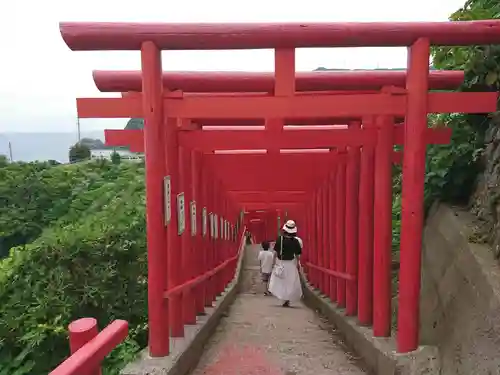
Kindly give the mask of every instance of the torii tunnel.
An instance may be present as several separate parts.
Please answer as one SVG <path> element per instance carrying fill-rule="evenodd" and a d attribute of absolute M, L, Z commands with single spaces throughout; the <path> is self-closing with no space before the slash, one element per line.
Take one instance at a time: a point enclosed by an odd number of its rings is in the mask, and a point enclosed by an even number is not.
<path fill-rule="evenodd" d="M 307 280 L 362 325 L 371 326 L 374 337 L 385 337 L 391 335 L 391 312 L 392 164 L 403 163 L 402 215 L 397 330 L 398 352 L 411 352 L 418 347 L 421 252 L 424 214 L 423 199 L 426 145 L 448 143 L 452 132 L 447 128 L 427 128 L 428 113 L 487 113 L 497 111 L 497 92 L 458 92 L 464 74 L 460 71 L 429 71 L 430 45 L 475 45 L 500 43 L 500 21 L 466 21 L 441 23 L 201 24 L 61 23 L 63 41 L 74 51 L 141 50 L 142 71 L 94 72 L 94 81 L 101 91 L 123 93 L 121 98 L 77 98 L 79 118 L 144 118 L 145 130 L 107 130 L 107 145 L 128 145 L 134 151 L 144 151 L 146 163 L 149 327 L 149 350 L 152 357 L 169 355 L 169 337 L 184 336 L 184 325 L 193 324 L 233 278 L 243 231 L 249 229 L 257 240 L 272 240 L 285 217 L 295 219 L 304 242 L 302 269 Z M 407 71 L 373 71 L 295 72 L 295 48 L 408 46 Z M 218 72 L 162 72 L 161 50 L 197 50 L 275 49 L 274 73 Z M 395 152 L 394 145 L 400 145 L 403 152 Z"/>

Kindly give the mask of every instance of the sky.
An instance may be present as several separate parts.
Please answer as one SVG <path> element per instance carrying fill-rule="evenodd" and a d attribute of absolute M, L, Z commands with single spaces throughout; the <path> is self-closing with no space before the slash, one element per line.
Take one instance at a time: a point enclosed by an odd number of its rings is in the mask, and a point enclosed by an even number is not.
<path fill-rule="evenodd" d="M 63 42 L 58 29 L 59 21 L 166 22 L 336 22 L 445 21 L 450 14 L 462 6 L 465 0 L 426 0 L 412 1 L 390 0 L 359 0 L 355 1 L 309 0 L 305 1 L 265 0 L 238 1 L 230 0 L 190 0 L 172 1 L 150 0 L 131 1 L 102 0 L 69 1 L 57 0 L 18 0 L 3 1 L 0 7 L 0 47 L 3 53 L 0 62 L 1 79 L 0 88 L 0 132 L 76 132 L 76 97 L 103 97 L 116 95 L 99 93 L 94 84 L 91 75 L 92 69 L 132 70 L 141 68 L 139 52 L 71 52 Z M 329 68 L 398 68 L 406 66 L 406 48 L 361 48 L 353 49 L 301 49 L 297 50 L 296 65 L 298 71 L 309 71 L 321 66 Z M 183 51 L 163 52 L 163 70 L 202 70 L 209 71 L 224 70 L 273 71 L 273 53 L 269 50 L 253 51 Z M 97 130 L 124 127 L 124 119 L 83 119 L 81 123 L 82 130 Z"/>

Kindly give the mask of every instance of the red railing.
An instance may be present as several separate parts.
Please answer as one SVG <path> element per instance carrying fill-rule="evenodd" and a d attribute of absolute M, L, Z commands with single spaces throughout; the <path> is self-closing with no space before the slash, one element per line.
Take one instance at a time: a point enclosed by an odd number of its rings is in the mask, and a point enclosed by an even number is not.
<path fill-rule="evenodd" d="M 203 274 L 191 279 L 184 283 L 176 286 L 168 290 L 164 293 L 164 297 L 168 299 L 186 292 L 191 289 L 193 289 L 198 285 L 202 283 L 206 284 L 211 282 L 215 283 L 214 287 L 217 294 L 221 293 L 229 282 L 233 279 L 236 269 L 241 250 L 244 246 L 246 228 L 243 227 L 239 234 L 240 239 L 236 252 L 230 252 L 228 259 L 224 260 L 214 268 L 204 272 Z M 218 277 L 222 277 L 223 282 L 220 287 L 216 280 Z M 213 302 L 213 298 L 210 302 Z"/>
<path fill-rule="evenodd" d="M 99 333 L 96 320 L 92 318 L 82 318 L 71 323 L 68 328 L 69 332 L 69 342 L 71 355 L 48 375 L 101 375 L 100 365 L 103 359 L 119 344 L 128 336 L 128 322 L 121 320 L 114 321 Z M 207 297 L 206 303 L 211 305 L 216 296 L 223 292 L 227 285 L 234 278 L 241 252 L 244 246 L 246 228 L 242 227 L 235 237 L 225 234 L 223 238 L 237 243 L 237 248 L 230 251 L 223 252 L 228 258 L 219 260 L 217 265 L 204 273 L 168 290 L 164 294 L 164 298 L 168 300 L 175 296 L 181 296 L 201 285 L 212 291 Z"/>
<path fill-rule="evenodd" d="M 48 375 L 101 375 L 100 365 L 103 359 L 119 344 L 125 340 L 128 334 L 128 323 L 123 320 L 115 320 L 99 333 L 96 320 L 92 318 L 83 318 L 72 322 L 69 326 L 69 339 L 71 355 Z"/>

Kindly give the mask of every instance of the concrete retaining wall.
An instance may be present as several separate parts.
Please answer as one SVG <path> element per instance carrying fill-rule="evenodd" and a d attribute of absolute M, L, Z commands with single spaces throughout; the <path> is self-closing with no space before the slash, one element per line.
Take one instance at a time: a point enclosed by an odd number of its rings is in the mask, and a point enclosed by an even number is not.
<path fill-rule="evenodd" d="M 433 207 L 425 231 L 423 253 L 422 289 L 421 298 L 421 342 L 438 346 L 442 364 L 442 375 L 483 375 L 500 374 L 500 270 L 491 250 L 488 246 L 468 243 L 474 231 L 474 218 L 469 213 L 440 204 Z"/>

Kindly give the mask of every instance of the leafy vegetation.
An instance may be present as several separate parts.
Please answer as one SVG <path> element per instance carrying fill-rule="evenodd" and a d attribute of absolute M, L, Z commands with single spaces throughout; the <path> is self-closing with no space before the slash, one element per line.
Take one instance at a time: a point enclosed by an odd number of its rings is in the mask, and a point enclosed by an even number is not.
<path fill-rule="evenodd" d="M 119 153 L 115 151 L 113 151 L 113 153 L 111 155 L 111 160 L 113 164 L 120 164 L 121 160 L 121 157 Z"/>
<path fill-rule="evenodd" d="M 485 132 L 491 120 L 486 114 L 445 114 L 429 116 L 429 125 L 435 127 L 444 125 L 453 129 L 453 133 L 451 143 L 446 145 L 433 145 L 427 147 L 426 173 L 425 180 L 425 204 L 427 209 L 435 200 L 462 205 L 467 204 L 474 187 L 476 179 L 482 168 L 479 158 L 483 150 Z M 460 91 L 497 91 L 500 87 L 500 48 L 496 46 L 471 46 L 469 47 L 436 47 L 432 49 L 433 66 L 438 69 L 463 69 L 465 73 L 465 79 Z M 450 16 L 450 20 L 468 20 L 491 19 L 500 17 L 500 2 L 496 0 L 468 0 L 463 7 Z M 399 254 L 399 241 L 401 202 L 401 172 L 400 167 L 395 167 L 393 184 L 394 188 L 393 217 L 393 246 L 394 262 L 398 264 Z"/>
<path fill-rule="evenodd" d="M 81 143 L 77 143 L 71 147 L 69 151 L 69 159 L 70 163 L 74 163 L 90 159 L 91 155 L 91 153 L 90 148 L 86 145 Z"/>
<path fill-rule="evenodd" d="M 125 127 L 126 130 L 134 130 L 143 129 L 144 127 L 144 120 L 141 118 L 131 118 L 127 123 Z"/>
<path fill-rule="evenodd" d="M 13 163 L 0 166 L 0 226 L 2 243 L 17 246 L 11 249 L 9 256 L 0 261 L 0 304 L 2 311 L 0 322 L 0 375 L 45 375 L 68 355 L 67 326 L 72 320 L 86 316 L 96 317 L 101 328 L 117 317 L 129 321 L 131 328 L 129 338 L 107 359 L 104 374 L 113 375 L 146 344 L 147 322 L 146 306 L 147 290 L 146 282 L 145 219 L 143 164 L 135 163 L 114 164 L 101 161 L 51 167 L 50 163 Z"/>

